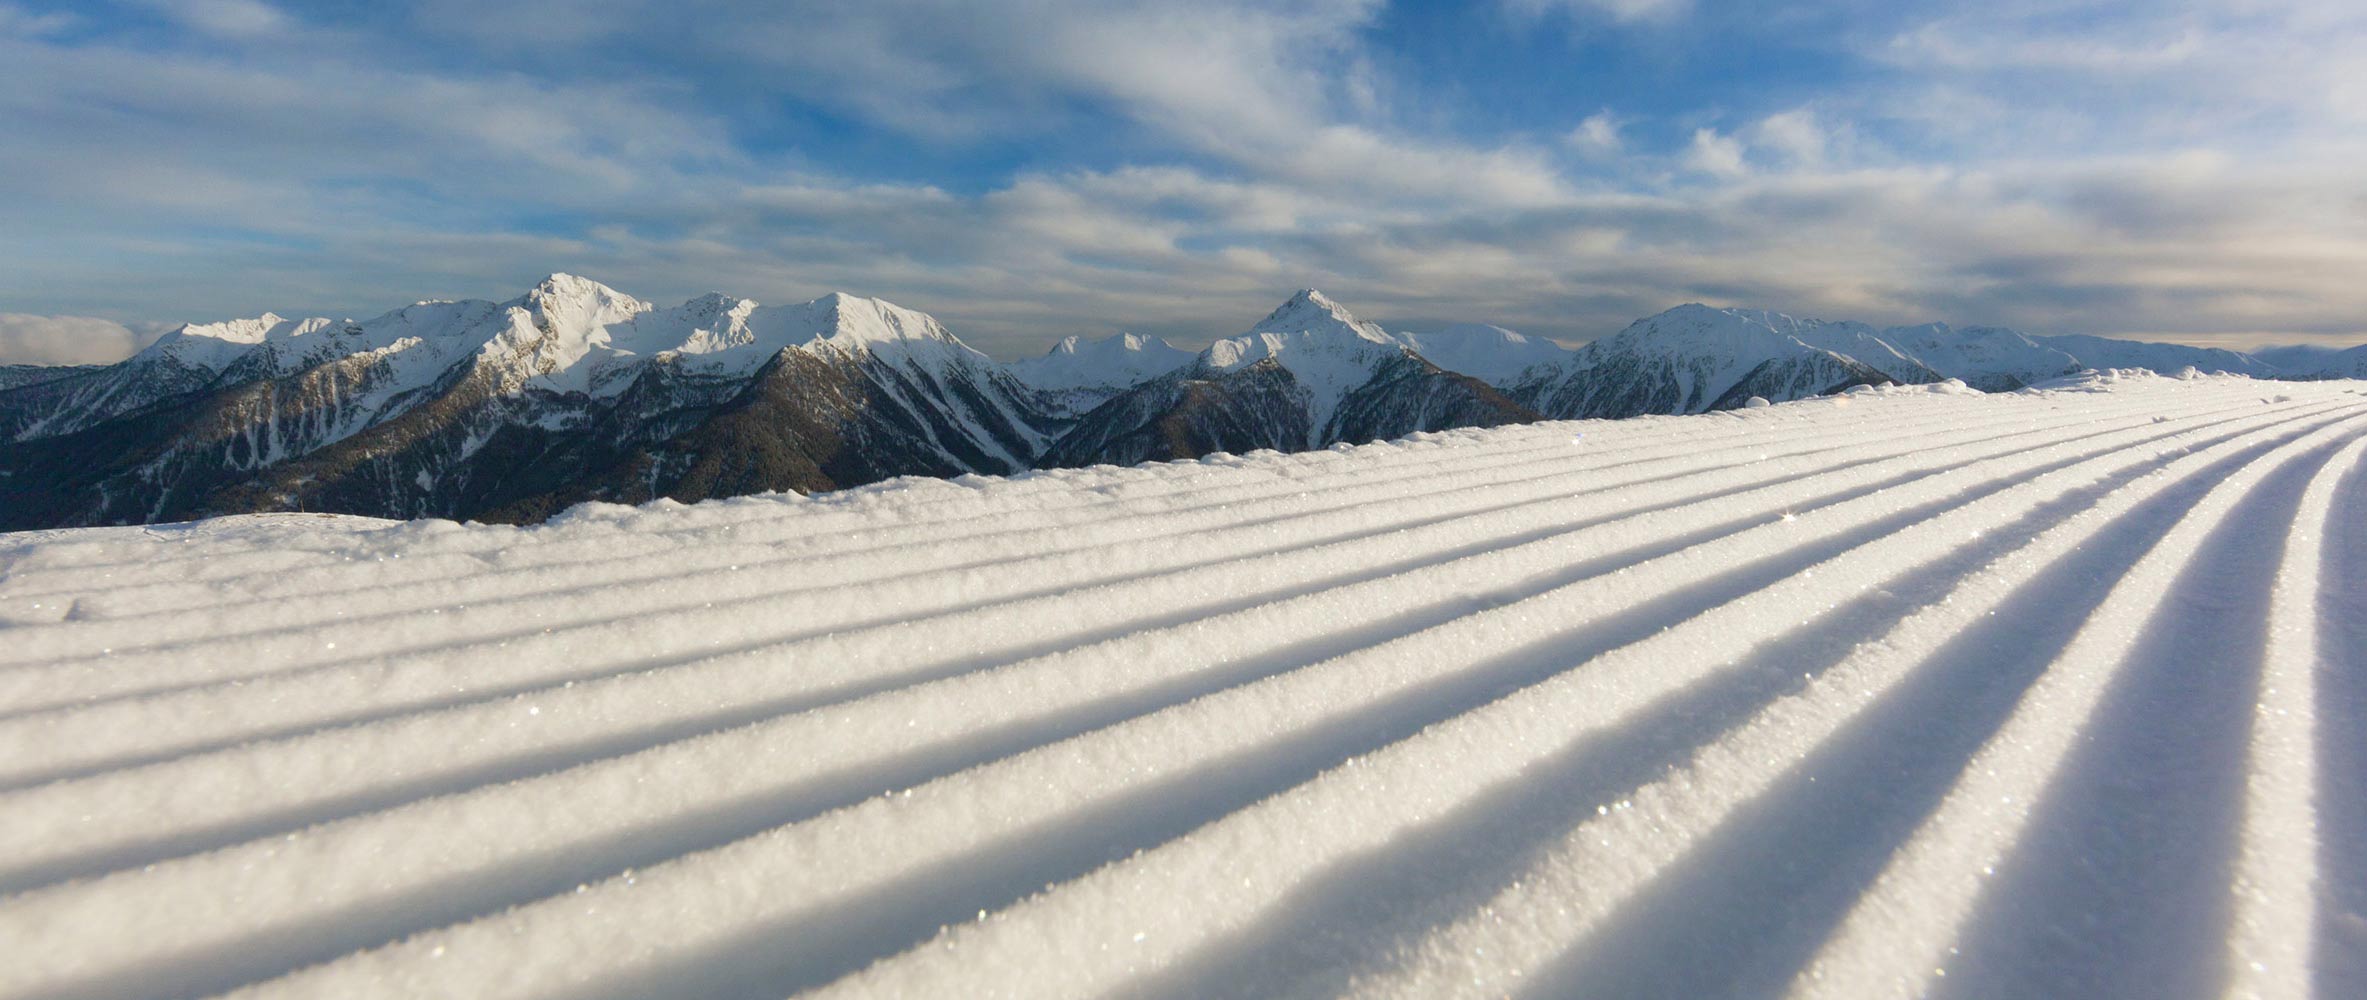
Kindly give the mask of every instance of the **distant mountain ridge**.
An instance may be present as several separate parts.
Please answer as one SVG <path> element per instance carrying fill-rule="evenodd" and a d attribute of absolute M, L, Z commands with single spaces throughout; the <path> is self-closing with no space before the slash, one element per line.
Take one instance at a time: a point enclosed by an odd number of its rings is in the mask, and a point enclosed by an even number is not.
<path fill-rule="evenodd" d="M 1556 419 L 1694 413 L 1736 407 L 1754 396 L 1776 401 L 1829 393 L 1860 384 L 1927 384 L 1953 378 L 1983 391 L 2007 391 L 2092 368 L 2146 368 L 2165 373 L 2222 371 L 2262 378 L 2341 377 L 2330 372 L 2288 372 L 2256 357 L 2223 350 L 2082 336 L 2035 336 L 1997 327 L 1954 328 L 1942 323 L 1879 329 L 1860 323 L 1799 319 L 1776 312 L 1686 304 L 1637 321 L 1616 335 L 1586 345 L 1560 370 L 1507 387 L 1515 397 Z"/>
<path fill-rule="evenodd" d="M 1062 340 L 1043 356 L 1012 363 L 1009 368 L 1016 377 L 1046 394 L 1046 407 L 1065 414 L 1080 414 L 1131 388 L 1190 362 L 1195 355 L 1160 339 L 1121 332 L 1093 342 L 1072 336 Z"/>
<path fill-rule="evenodd" d="M 1535 421 L 1541 416 L 1480 379 L 1441 368 L 1374 323 L 1364 322 L 1316 290 L 1299 292 L 1243 335 L 1217 340 L 1188 363 L 1121 393 L 1089 412 L 1047 451 L 1040 464 L 1058 466 L 1137 462 L 1268 448 L 1290 451 L 1401 436 L 1421 431 Z"/>
<path fill-rule="evenodd" d="M 1978 389 L 2008 390 L 2089 367 L 2224 370 L 2263 376 L 2286 374 L 2264 360 L 2227 351 L 1933 324 L 1885 329 L 1750 310 L 1680 305 L 1576 351 L 1489 325 L 1463 324 L 1432 333 L 1389 333 L 1313 289 L 1302 290 L 1248 330 L 1194 353 L 1136 334 L 1062 342 L 1042 357 L 1005 365 L 969 348 L 928 314 L 844 293 L 777 307 L 717 293 L 662 308 L 582 277 L 556 273 L 511 301 L 421 302 L 363 322 L 273 316 L 181 327 L 119 365 L 48 369 L 0 366 L 0 529 L 164 521 L 228 513 L 304 509 L 387 516 L 535 521 L 582 500 L 702 499 L 769 490 L 825 491 L 903 475 L 942 476 L 1192 457 L 1265 448 L 1295 451 L 1445 429 L 1551 419 L 1689 413 L 1830 393 L 1853 385 L 1961 380 Z M 2323 377 L 2367 376 L 2367 349 L 2287 354 L 2324 365 Z"/>

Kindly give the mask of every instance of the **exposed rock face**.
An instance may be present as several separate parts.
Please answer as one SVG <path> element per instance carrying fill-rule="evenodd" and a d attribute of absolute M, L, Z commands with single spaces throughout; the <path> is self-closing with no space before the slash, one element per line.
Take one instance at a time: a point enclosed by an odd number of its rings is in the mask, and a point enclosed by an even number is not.
<path fill-rule="evenodd" d="M 1290 451 L 1391 438 L 1422 431 L 1523 422 L 1539 416 L 1480 379 L 1442 369 L 1378 327 L 1360 320 L 1318 292 L 1303 290 L 1243 336 L 1217 341 L 1185 367 L 1124 392 L 1089 412 L 1050 448 L 1041 464 L 1063 466 L 1130 463 L 1269 448 Z"/>

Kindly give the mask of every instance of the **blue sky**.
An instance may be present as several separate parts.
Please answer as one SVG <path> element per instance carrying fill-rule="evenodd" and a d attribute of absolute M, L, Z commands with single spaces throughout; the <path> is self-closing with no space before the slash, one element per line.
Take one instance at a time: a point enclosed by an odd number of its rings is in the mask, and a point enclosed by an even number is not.
<path fill-rule="evenodd" d="M 1239 331 L 1297 287 L 1312 285 L 1397 329 L 1475 319 L 1578 342 L 1686 300 L 1891 324 L 1930 320 L 2241 345 L 2367 341 L 2367 15 L 2350 2 L 1996 3 L 1554 0 L 1476 2 L 1044 0 L 842 3 L 574 0 L 271 3 L 264 0 L 0 1 L 0 360 L 106 360 L 170 323 L 262 313 L 369 316 L 418 298 L 509 298 L 554 269 L 582 273 L 663 304 L 715 289 L 777 302 L 845 290 L 927 310 L 991 354 L 1028 355 L 1062 336 L 1134 329 L 1189 343 Z"/>

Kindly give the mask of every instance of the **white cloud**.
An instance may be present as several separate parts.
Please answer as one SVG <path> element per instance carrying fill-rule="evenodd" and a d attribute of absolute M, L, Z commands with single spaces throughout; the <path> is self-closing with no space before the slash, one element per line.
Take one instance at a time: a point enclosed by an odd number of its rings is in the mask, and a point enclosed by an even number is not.
<path fill-rule="evenodd" d="M 2050 34 L 2011 24 L 1977 26 L 1958 22 L 1932 22 L 1891 39 L 1892 59 L 1900 64 L 1983 69 L 2061 69 L 2107 73 L 2157 70 L 2187 65 L 2206 52 L 2207 40 L 2199 30 L 2187 25 L 2167 37 L 2147 41 Z"/>
<path fill-rule="evenodd" d="M 1442 136 L 1407 127 L 1365 36 L 1377 8 L 1366 0 L 1289 3 L 1018 0 L 1008 7 L 921 0 L 767 6 L 523 0 L 452 7 L 451 42 L 476 42 L 493 70 L 430 70 L 369 39 L 286 22 L 308 45 L 249 47 L 227 62 L 213 40 L 154 52 L 89 40 L 56 47 L 0 31 L 0 190 L 19 211 L 0 253 L 7 310 L 214 319 L 263 311 L 365 315 L 416 297 L 507 297 L 554 268 L 589 273 L 645 297 L 673 301 L 713 288 L 780 302 L 842 288 L 934 311 L 972 342 L 1006 356 L 1035 353 L 1056 336 L 1131 327 L 1190 341 L 1238 331 L 1294 287 L 1317 284 L 1371 315 L 1483 319 L 1569 340 L 1596 336 L 1680 300 L 1707 300 L 1885 322 L 1939 318 L 2111 333 L 2353 332 L 2367 302 L 2351 278 L 2367 268 L 2367 216 L 2329 208 L 2367 203 L 2355 141 L 2321 114 L 2274 145 L 2220 141 L 2241 101 L 2299 114 L 2327 90 L 2265 105 L 2216 50 L 2195 54 L 2240 101 L 2169 86 L 2100 95 L 2056 68 L 2000 71 L 1893 60 L 1885 86 L 1632 121 L 1602 110 L 1565 133 Z M 870 142 L 908 142 L 925 159 L 1052 138 L 1034 167 L 940 184 L 835 174 L 791 152 L 751 152 L 700 87 L 857 119 Z M 2098 160 L 2117 115 L 2164 120 L 2151 154 Z M 1080 130 L 1108 140 L 1099 170 L 1064 163 L 1058 140 Z M 2258 70 L 2287 82 L 2339 75 L 2323 61 Z M 703 76 L 643 64 L 663 52 L 696 53 Z M 2320 51 L 2255 30 L 2247 53 Z M 1597 21 L 1674 7 L 1613 5 L 1586 13 Z M 2199 109 L 2210 129 L 2186 126 L 2164 108 Z M 1980 23 L 2012 38 L 2013 10 Z M 514 44 L 521 30 L 548 23 L 530 51 Z"/>
<path fill-rule="evenodd" d="M 278 34 L 290 27 L 290 21 L 280 10 L 260 0 L 144 0 L 148 5 L 189 28 L 218 37 L 243 40 L 260 39 Z"/>
<path fill-rule="evenodd" d="M 1704 127 L 1695 131 L 1684 158 L 1685 165 L 1692 170 L 1715 177 L 1729 180 L 1743 177 L 1750 172 L 1746 162 L 1742 143 L 1732 136 L 1722 135 L 1713 129 Z"/>
<path fill-rule="evenodd" d="M 383 212 L 385 205 L 355 205 L 379 184 L 478 199 L 526 198 L 545 206 L 604 203 L 638 188 L 677 188 L 682 166 L 733 160 L 737 156 L 714 121 L 664 104 L 632 86 L 599 83 L 551 84 L 516 75 L 445 76 L 299 53 L 257 55 L 234 62 L 97 46 L 56 47 L 0 41 L 0 120 L 11 136 L 0 148 L 0 182 L 15 198 L 86 205 L 73 229 L 101 228 L 112 216 L 140 226 L 189 218 L 256 228 L 307 230 L 344 224 L 346 211 Z"/>
<path fill-rule="evenodd" d="M 1887 89 L 1895 113 L 1909 119 L 1924 114 L 1917 108 L 1940 102 L 1980 113 L 1958 136 L 2011 155 L 2075 156 L 2107 144 L 2118 149 L 2172 148 L 2204 142 L 2251 148 L 2335 138 L 2367 118 L 2356 83 L 2367 67 L 2367 8 L 2354 3 L 2188 0 L 2176 4 L 2062 3 L 2003 3 L 1974 8 L 1951 4 L 1886 36 L 1866 40 L 1860 54 L 1898 74 L 1898 85 Z M 1930 115 L 1934 129 L 1945 132 L 1963 116 L 1947 112 Z"/>
<path fill-rule="evenodd" d="M 1790 163 L 1805 167 L 1819 167 L 1826 161 L 1830 139 L 1827 130 L 1812 109 L 1800 108 L 1765 117 L 1751 129 L 1753 144 L 1774 151 Z"/>
<path fill-rule="evenodd" d="M 1537 150 L 1413 134 L 1399 127 L 1359 36 L 1383 10 L 1379 0 L 1211 0 L 1187 4 L 1158 0 L 1014 0 L 993 5 L 944 0 L 874 0 L 868 3 L 599 3 L 586 16 L 611 34 L 664 39 L 667 45 L 701 53 L 756 89 L 825 108 L 941 146 L 1053 133 L 1083 117 L 1138 131 L 1152 143 L 1218 162 L 1240 174 L 1380 197 L 1532 204 L 1567 194 L 1549 159 Z M 496 10 L 453 9 L 443 28 L 466 38 L 526 16 L 508 4 Z M 542 0 L 526 8 L 537 19 L 572 20 L 584 5 L 570 0 Z"/>
<path fill-rule="evenodd" d="M 1134 329 L 1190 342 L 1238 332 L 1295 287 L 1315 284 L 1374 318 L 1477 319 L 1573 341 L 1602 335 L 1676 302 L 1699 300 L 1874 322 L 1996 323 L 2043 331 L 2216 338 L 2230 331 L 2280 331 L 2273 339 L 2365 337 L 2367 222 L 2322 210 L 2357 194 L 2357 180 L 2338 168 L 2262 168 L 2223 156 L 2202 154 L 1984 168 L 1810 169 L 1756 173 L 1651 193 L 1607 193 L 1511 212 L 1480 206 L 1409 212 L 1351 197 L 1320 199 L 1287 182 L 1234 180 L 1175 165 L 1026 175 L 983 195 L 955 194 L 922 185 L 847 184 L 819 176 L 708 194 L 684 229 L 607 226 L 586 240 L 422 228 L 332 234 L 303 251 L 249 251 L 223 263 L 250 273 L 297 273 L 321 258 L 343 262 L 337 301 L 364 315 L 419 297 L 507 297 L 552 268 L 591 274 L 643 297 L 672 302 L 714 288 L 778 303 L 846 289 L 933 312 L 974 345 L 1006 358 L 1034 354 L 1058 336 Z M 239 301 L 185 318 L 306 311 L 303 299 L 262 298 L 242 287 Z M 196 293 L 167 286 L 168 302 Z"/>
<path fill-rule="evenodd" d="M 1620 119 L 1607 109 L 1586 117 L 1564 137 L 1565 143 L 1582 154 L 1591 157 L 1607 156 L 1621 151 L 1624 145 Z"/>
<path fill-rule="evenodd" d="M 1691 6 L 1690 0 L 1504 0 L 1505 7 L 1517 15 L 1534 18 L 1548 13 L 1581 14 L 1606 17 L 1618 22 L 1630 22 L 1671 19 L 1688 11 Z"/>
<path fill-rule="evenodd" d="M 32 364 L 49 365 L 113 363 L 124 359 L 155 339 L 159 332 L 136 332 L 115 321 L 82 316 L 43 316 L 0 312 L 0 364 Z"/>
<path fill-rule="evenodd" d="M 73 26 L 75 20 L 69 15 L 57 12 L 34 14 L 15 4 L 0 3 L 0 36 L 12 35 L 31 38 L 55 34 Z"/>

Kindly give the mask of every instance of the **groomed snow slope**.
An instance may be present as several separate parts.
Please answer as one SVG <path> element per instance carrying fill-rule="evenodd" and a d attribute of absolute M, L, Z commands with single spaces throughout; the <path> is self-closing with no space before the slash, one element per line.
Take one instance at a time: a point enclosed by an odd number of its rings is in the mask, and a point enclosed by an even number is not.
<path fill-rule="evenodd" d="M 283 515 L 0 537 L 0 993 L 9 996 L 932 996 L 2250 996 L 2367 996 L 2367 382 L 2275 384 L 2102 373 L 2048 391 L 1978 396 L 1949 385 L 1888 389 L 1730 413 L 1453 432 L 1330 452 L 883 485 L 834 495 L 581 510 L 533 529 Z"/>

